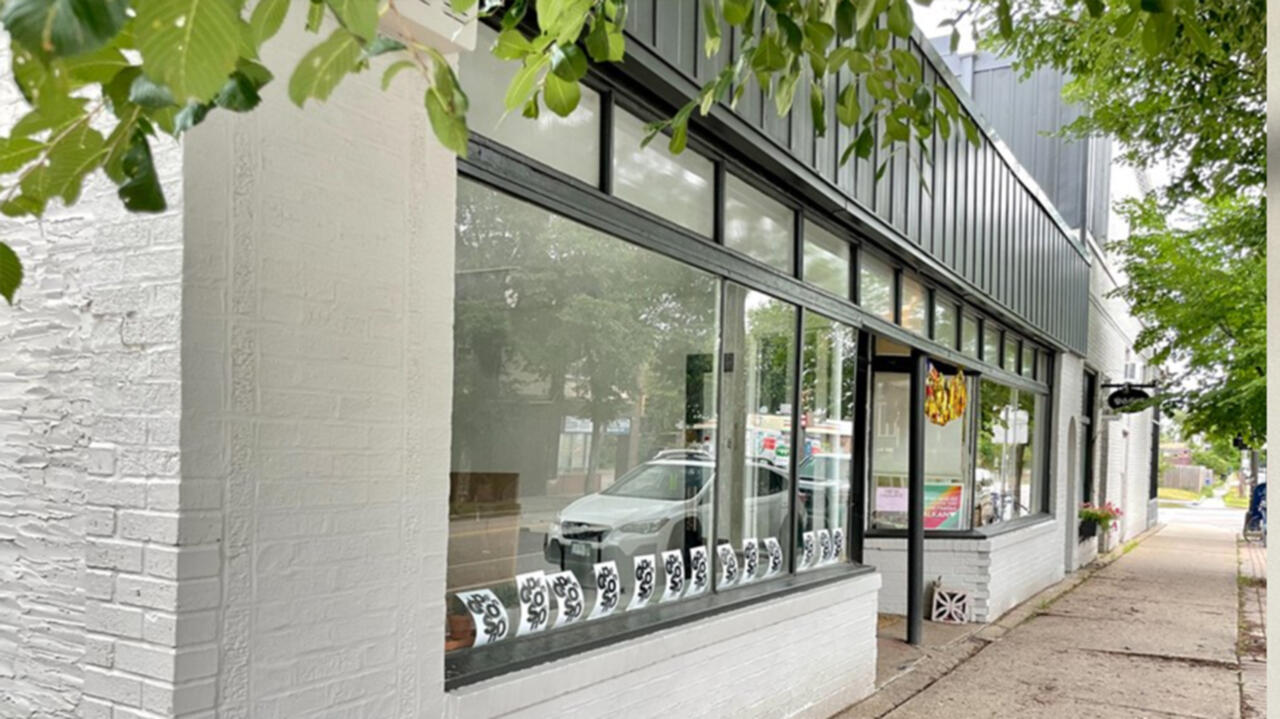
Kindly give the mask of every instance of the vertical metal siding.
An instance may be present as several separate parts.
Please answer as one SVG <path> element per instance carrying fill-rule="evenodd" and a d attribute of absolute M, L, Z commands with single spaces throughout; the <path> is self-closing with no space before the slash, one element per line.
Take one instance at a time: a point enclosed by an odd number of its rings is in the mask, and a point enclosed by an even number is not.
<path fill-rule="evenodd" d="M 738 117 L 808 167 L 814 182 L 827 182 L 901 234 L 880 241 L 912 243 L 986 296 L 1068 346 L 1083 350 L 1087 337 L 1088 265 L 1053 215 L 985 136 L 978 147 L 971 146 L 957 123 L 948 140 L 935 133 L 930 142 L 933 162 L 924 164 L 922 179 L 916 165 L 921 153 L 915 146 L 895 153 L 878 182 L 873 176 L 888 152 L 879 146 L 883 128 L 876 128 L 873 157 L 839 166 L 839 152 L 856 138 L 856 129 L 840 127 L 835 117 L 835 100 L 852 77 L 846 70 L 826 83 L 828 136 L 817 138 L 812 131 L 806 78 L 798 88 L 790 117 L 778 118 L 772 100 L 766 100 L 752 78 L 736 109 Z M 1077 203 L 1085 143 L 1065 144 L 1040 132 L 1065 117 L 1047 103 L 1013 102 L 1016 98 L 1060 93 L 1062 79 L 1051 74 L 1032 77 L 1034 93 L 1014 93 L 1016 79 L 1011 70 L 975 67 L 973 95 L 989 97 L 986 119 L 976 118 L 980 127 L 994 126 L 1024 165 L 1043 172 L 1032 172 L 1059 210 L 1069 209 L 1072 193 Z M 711 80 L 741 43 L 740 33 L 726 32 L 725 49 L 712 59 L 702 56 L 701 6 L 709 0 L 631 0 L 627 25 L 630 40 L 650 49 L 676 72 L 697 82 Z M 922 59 L 925 83 L 942 82 L 943 69 L 913 41 L 893 40 Z M 865 87 L 858 87 L 862 107 L 871 105 Z M 1095 198 L 1091 214 L 1106 202 Z"/>
<path fill-rule="evenodd" d="M 695 57 L 698 53 L 699 38 L 697 34 L 699 25 L 697 0 L 654 0 L 655 47 L 662 56 L 684 74 L 692 76 L 696 73 Z"/>
<path fill-rule="evenodd" d="M 626 31 L 636 40 L 650 46 L 654 45 L 654 22 L 655 0 L 631 0 L 626 21 Z"/>

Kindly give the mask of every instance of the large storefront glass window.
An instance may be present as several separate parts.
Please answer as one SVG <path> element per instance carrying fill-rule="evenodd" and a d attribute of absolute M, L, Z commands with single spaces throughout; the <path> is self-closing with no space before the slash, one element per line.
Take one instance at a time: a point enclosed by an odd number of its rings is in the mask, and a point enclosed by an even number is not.
<path fill-rule="evenodd" d="M 646 127 L 640 119 L 622 110 L 614 108 L 613 172 L 613 192 L 618 197 L 709 238 L 714 234 L 714 163 L 688 148 L 679 155 L 672 155 L 667 148 L 667 143 L 660 139 L 642 147 Z"/>
<path fill-rule="evenodd" d="M 848 298 L 850 287 L 849 281 L 851 261 L 851 246 L 832 233 L 810 221 L 805 221 L 804 226 L 804 254 L 803 277 L 804 281 L 844 298 Z"/>
<path fill-rule="evenodd" d="M 484 644 L 695 595 L 699 550 L 709 547 L 715 435 L 718 280 L 711 275 L 621 241 L 465 179 L 459 179 L 456 250 L 455 371 L 447 577 L 449 650 Z"/>
<path fill-rule="evenodd" d="M 534 159 L 592 185 L 599 184 L 600 120 L 600 95 L 586 86 L 581 87 L 581 99 L 576 109 L 567 117 L 561 117 L 552 112 L 542 112 L 534 122 L 508 113 L 505 106 L 504 95 L 511 79 L 520 69 L 520 64 L 501 60 L 486 50 L 461 53 L 459 73 L 469 92 L 470 107 L 466 116 L 469 127 L 477 133 L 498 141 Z M 480 23 L 478 27 L 477 48 L 488 48 L 496 41 L 497 33 Z"/>
<path fill-rule="evenodd" d="M 1041 512 L 1043 507 L 1043 472 L 1040 466 L 1039 449 L 1042 440 L 1039 418 L 1044 398 L 1037 393 L 1017 390 L 998 383 L 982 380 L 980 390 L 975 480 L 974 525 L 985 525 Z"/>
<path fill-rule="evenodd" d="M 873 376 L 871 457 L 870 528 L 875 529 L 905 529 L 908 525 L 908 500 L 910 375 L 881 360 Z M 969 528 L 968 514 L 972 499 L 970 480 L 972 464 L 972 409 L 967 403 L 963 412 L 950 412 L 926 420 L 924 424 L 924 453 L 925 465 L 924 523 L 927 530 L 957 530 Z M 973 389 L 970 379 L 961 381 L 955 371 L 930 362 L 930 379 L 938 392 L 960 393 L 959 385 L 963 385 L 963 395 L 969 395 Z"/>
<path fill-rule="evenodd" d="M 791 447 L 792 399 L 794 394 L 797 308 L 793 305 L 735 284 L 727 284 L 724 291 L 723 331 L 722 404 L 718 458 L 717 521 L 715 554 L 716 588 L 725 588 L 783 576 L 792 542 L 784 540 L 792 530 L 790 515 L 790 489 L 789 468 L 794 454 Z"/>
<path fill-rule="evenodd" d="M 802 360 L 800 426 L 802 434 L 797 471 L 798 569 L 804 569 L 844 558 L 852 473 L 853 431 L 857 339 L 854 328 L 811 312 L 804 314 L 804 338 Z M 816 560 L 803 565 L 806 545 L 817 554 Z"/>
<path fill-rule="evenodd" d="M 783 204 L 756 189 L 734 174 L 727 174 L 725 179 L 724 238 L 725 246 L 743 253 L 752 258 L 786 274 L 794 274 L 794 212 Z"/>

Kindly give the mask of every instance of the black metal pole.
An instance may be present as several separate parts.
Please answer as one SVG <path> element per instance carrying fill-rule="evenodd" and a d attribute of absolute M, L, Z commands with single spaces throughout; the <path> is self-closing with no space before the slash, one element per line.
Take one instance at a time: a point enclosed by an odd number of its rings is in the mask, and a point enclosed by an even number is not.
<path fill-rule="evenodd" d="M 858 564 L 864 563 L 866 520 L 864 507 L 867 500 L 867 452 L 869 447 L 868 430 L 870 408 L 868 383 L 872 336 L 866 332 L 860 332 L 858 340 L 855 391 L 851 471 L 852 475 L 850 531 L 850 558 Z"/>
<path fill-rule="evenodd" d="M 907 609 L 908 615 L 907 642 L 915 646 L 921 643 L 923 626 L 924 538 L 924 410 L 925 382 L 927 374 L 927 355 L 917 350 L 913 350 L 909 408 L 908 503 L 907 580 Z"/>

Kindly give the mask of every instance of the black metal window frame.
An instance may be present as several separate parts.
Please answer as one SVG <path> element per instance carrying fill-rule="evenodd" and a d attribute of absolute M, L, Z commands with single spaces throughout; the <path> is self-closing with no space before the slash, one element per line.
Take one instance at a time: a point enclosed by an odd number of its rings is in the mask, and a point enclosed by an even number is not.
<path fill-rule="evenodd" d="M 941 280 L 911 265 L 860 229 L 831 216 L 787 189 L 785 184 L 761 171 L 748 159 L 726 151 L 704 135 L 694 122 L 689 124 L 687 147 L 712 161 L 717 169 L 715 243 L 723 247 L 723 177 L 730 171 L 755 189 L 794 210 L 796 218 L 794 270 L 790 277 L 803 282 L 803 223 L 807 218 L 851 244 L 850 297 L 841 297 L 806 284 L 815 293 L 839 300 L 860 317 L 862 324 L 880 333 L 966 368 L 1001 377 L 1006 384 L 1018 384 L 1027 379 L 1016 372 L 1005 372 L 1001 362 L 982 361 L 959 352 L 955 344 L 948 346 L 933 341 L 931 337 L 908 332 L 901 328 L 901 276 L 908 271 L 927 289 L 944 288 Z M 606 76 L 602 70 L 593 67 L 584 82 L 601 94 L 601 107 L 609 105 L 609 111 L 602 110 L 602 117 L 612 117 L 613 104 L 645 121 L 658 121 L 670 116 L 674 109 L 665 107 L 629 83 L 624 82 L 614 73 Z M 868 252 L 894 270 L 893 322 L 889 322 L 860 308 L 859 284 L 862 253 Z M 993 316 L 993 310 L 982 305 L 980 300 L 957 300 L 962 315 L 967 308 L 984 321 Z M 775 276 L 785 276 L 775 269 L 735 251 L 728 250 Z M 602 147 L 613 147 L 612 125 L 602 124 Z M 612 166 L 601 170 L 601 185 L 606 188 L 612 175 Z M 1048 393 L 1048 384 L 1032 381 L 1025 388 Z M 858 324 L 848 316 L 830 315 L 829 306 L 820 310 L 840 321 Z M 551 174 L 561 175 L 555 168 L 544 168 Z M 639 208 L 634 209 L 667 222 Z"/>
<path fill-rule="evenodd" d="M 1038 418 L 1036 431 L 1041 442 L 1034 460 L 1040 471 L 1037 479 L 1041 493 L 1035 512 L 1014 519 L 966 529 L 925 530 L 925 539 L 984 539 L 1056 520 L 1052 499 L 1054 484 L 1052 480 L 1049 448 L 1051 424 L 1044 421 L 1052 415 L 1052 392 L 1025 386 L 1025 383 L 1010 384 L 999 375 L 976 370 L 969 375 L 973 382 L 973 390 L 969 400 L 970 407 L 978 407 L 981 400 L 981 384 L 984 379 L 1040 395 L 1043 403 L 1041 408 L 1044 418 Z M 874 356 L 874 338 L 871 338 L 866 410 L 868 425 L 872 422 L 871 416 L 874 405 L 874 372 L 879 371 L 910 374 L 911 357 L 902 356 Z M 907 529 L 879 529 L 870 527 L 870 513 L 865 512 L 863 538 L 907 538 Z M 870 507 L 869 493 L 873 489 L 874 467 L 867 456 L 863 482 L 865 486 L 863 500 Z M 969 420 L 974 424 L 969 434 L 969 450 L 976 457 L 977 445 L 977 416 L 975 411 Z M 930 355 L 929 361 L 939 365 L 941 370 L 953 372 L 961 367 Z M 976 464 L 972 464 L 965 479 L 968 490 L 973 494 L 976 484 Z M 873 450 L 871 439 L 867 436 L 864 454 Z"/>
<path fill-rule="evenodd" d="M 975 358 L 900 327 L 900 279 L 905 266 L 893 253 L 874 244 L 858 230 L 832 218 L 788 192 L 745 161 L 721 150 L 691 127 L 687 147 L 712 161 L 716 169 L 714 237 L 708 238 L 604 192 L 612 183 L 612 166 L 603 169 L 595 186 L 519 153 L 473 132 L 468 157 L 458 159 L 458 173 L 480 180 L 614 236 L 709 271 L 784 300 L 804 306 L 855 327 L 863 327 L 966 369 L 1000 377 L 1002 382 L 1046 393 L 1049 386 L 1007 371 L 986 357 Z M 730 171 L 763 193 L 848 240 L 853 247 L 851 281 L 856 290 L 862 252 L 870 252 L 894 269 L 894 322 L 866 312 L 850 298 L 842 298 L 803 282 L 799 269 L 788 275 L 723 245 L 724 175 Z M 583 83 L 600 94 L 601 117 L 612 117 L 614 104 L 646 121 L 665 116 L 636 93 L 605 79 L 594 68 Z M 611 149 L 613 145 L 613 125 L 601 123 L 601 147 Z M 963 303 L 982 319 L 979 339 L 990 314 L 977 304 Z M 911 270 L 923 285 L 937 287 L 936 278 Z M 796 244 L 802 242 L 802 232 L 795 235 Z M 795 267 L 803 266 L 799 256 Z"/>
<path fill-rule="evenodd" d="M 877 247 L 873 252 L 894 267 L 894 323 L 864 312 L 856 303 L 862 252 L 870 245 L 861 233 L 782 191 L 745 161 L 720 150 L 694 130 L 690 130 L 688 147 L 711 160 L 715 169 L 714 237 L 708 238 L 612 196 L 614 125 L 612 121 L 615 105 L 643 119 L 664 116 L 637 96 L 593 73 L 584 82 L 601 96 L 601 171 L 597 184 L 588 183 L 521 154 L 493 140 L 473 134 L 467 157 L 458 159 L 458 174 L 620 239 L 673 258 L 730 281 L 798 306 L 797 364 L 803 349 L 803 317 L 812 311 L 851 327 L 862 339 L 881 335 L 950 364 L 1021 388 L 1047 394 L 1049 387 L 960 353 L 954 343 L 948 347 L 900 327 L 902 264 L 894 255 Z M 749 587 L 711 593 L 705 598 L 652 608 L 639 617 L 622 615 L 542 635 L 517 638 L 476 651 L 462 649 L 446 656 L 446 689 L 450 689 L 724 611 L 872 570 L 858 564 L 862 539 L 862 496 L 851 492 L 849 515 L 849 561 Z M 724 178 L 729 171 L 794 211 L 794 271 L 788 275 L 724 246 Z M 815 221 L 851 243 L 850 297 L 840 297 L 803 282 L 803 220 Z M 851 462 L 853 487 L 865 486 L 865 463 Z M 797 371 L 792 414 L 798 411 L 801 380 Z M 796 488 L 794 461 L 791 468 L 790 500 L 794 508 Z M 928 277 L 912 271 L 930 292 L 935 287 Z M 865 415 L 869 404 L 854 408 L 855 418 Z M 1023 525 L 1012 521 L 1001 528 L 1006 531 Z M 946 532 L 942 536 L 953 538 L 960 533 Z M 968 305 L 957 304 L 961 316 Z"/>

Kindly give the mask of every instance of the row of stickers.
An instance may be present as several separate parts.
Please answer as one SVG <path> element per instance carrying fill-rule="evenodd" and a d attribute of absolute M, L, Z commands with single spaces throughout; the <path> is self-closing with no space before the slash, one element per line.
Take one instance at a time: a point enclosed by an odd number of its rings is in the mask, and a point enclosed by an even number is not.
<path fill-rule="evenodd" d="M 621 594 L 621 579 L 615 560 L 593 564 L 596 604 L 589 614 L 585 613 L 585 594 L 574 572 L 569 570 L 548 574 L 541 570 L 515 576 L 521 616 L 515 635 L 520 636 L 611 615 L 619 608 Z M 755 538 L 744 539 L 742 547 L 743 561 L 741 567 L 732 545 L 724 543 L 717 546 L 721 572 L 718 587 L 729 587 L 775 576 L 783 570 L 783 550 L 775 537 L 763 540 L 767 563 L 760 568 L 760 547 Z M 709 589 L 707 546 L 690 548 L 690 575 L 686 581 L 682 549 L 661 552 L 661 559 L 665 580 L 658 603 L 699 596 Z M 469 612 L 477 630 L 475 647 L 501 641 L 509 635 L 509 618 L 505 605 L 490 588 L 456 594 Z M 796 567 L 801 570 L 836 561 L 843 552 L 844 532 L 838 528 L 830 532 L 825 529 L 803 532 L 801 554 Z M 649 605 L 657 592 L 656 554 L 635 556 L 632 560 L 634 587 L 627 611 L 639 610 Z M 560 609 L 555 618 L 551 618 L 552 599 Z"/>

